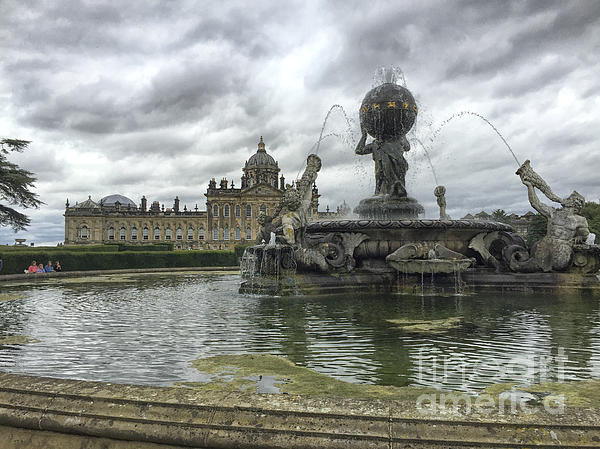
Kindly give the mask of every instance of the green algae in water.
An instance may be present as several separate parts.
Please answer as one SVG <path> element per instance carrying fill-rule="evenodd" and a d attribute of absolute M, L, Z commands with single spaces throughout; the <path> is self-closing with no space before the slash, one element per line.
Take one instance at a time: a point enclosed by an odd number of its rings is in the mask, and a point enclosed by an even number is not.
<path fill-rule="evenodd" d="M 459 328 L 464 324 L 462 317 L 449 317 L 451 318 L 436 320 L 421 320 L 399 319 L 388 319 L 387 322 L 397 325 L 396 328 L 406 332 L 417 333 L 442 333 Z"/>
<path fill-rule="evenodd" d="M 401 387 L 350 383 L 339 380 L 305 367 L 300 367 L 283 357 L 266 354 L 243 354 L 239 355 L 224 355 L 198 359 L 192 362 L 192 366 L 209 377 L 210 382 L 184 382 L 179 385 L 200 389 L 224 391 L 256 391 L 257 387 L 256 378 L 262 376 L 270 377 L 281 393 L 312 396 L 406 400 L 415 400 L 423 393 L 439 391 L 431 388 Z"/>
<path fill-rule="evenodd" d="M 20 335 L 11 336 L 0 338 L 0 345 L 23 345 L 35 343 L 39 343 L 40 340 L 26 336 Z"/>
<path fill-rule="evenodd" d="M 18 300 L 24 298 L 24 294 L 17 292 L 13 292 L 15 293 L 0 293 L 0 301 L 9 301 Z"/>

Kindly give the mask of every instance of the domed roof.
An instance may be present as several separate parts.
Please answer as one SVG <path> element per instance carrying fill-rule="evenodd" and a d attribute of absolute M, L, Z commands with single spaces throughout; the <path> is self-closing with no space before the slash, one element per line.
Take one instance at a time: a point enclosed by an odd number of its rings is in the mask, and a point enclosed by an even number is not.
<path fill-rule="evenodd" d="M 107 207 L 114 207 L 117 202 L 119 202 L 121 207 L 128 207 L 129 205 L 133 208 L 137 208 L 136 203 L 131 200 L 131 199 L 119 194 L 115 194 L 106 196 L 100 200 L 102 206 Z"/>
<path fill-rule="evenodd" d="M 270 166 L 277 167 L 278 165 L 272 156 L 266 153 L 264 141 L 261 135 L 257 152 L 249 158 L 246 164 L 246 167 L 255 166 Z"/>

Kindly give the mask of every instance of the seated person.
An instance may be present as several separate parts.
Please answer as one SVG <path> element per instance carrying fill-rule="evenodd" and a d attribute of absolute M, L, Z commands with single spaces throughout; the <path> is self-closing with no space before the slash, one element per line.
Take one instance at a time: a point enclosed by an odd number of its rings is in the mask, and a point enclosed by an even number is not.
<path fill-rule="evenodd" d="M 46 266 L 44 267 L 44 271 L 47 272 L 53 272 L 54 270 L 53 266 L 51 262 L 52 261 L 48 261 Z"/>
<path fill-rule="evenodd" d="M 37 272 L 37 264 L 35 260 L 33 260 L 27 271 L 28 274 L 35 273 Z"/>
<path fill-rule="evenodd" d="M 37 268 L 37 273 L 42 273 L 46 272 L 44 270 L 44 265 L 40 263 Z"/>
<path fill-rule="evenodd" d="M 56 272 L 60 272 L 62 269 L 59 261 L 56 261 L 54 265 L 54 271 Z"/>

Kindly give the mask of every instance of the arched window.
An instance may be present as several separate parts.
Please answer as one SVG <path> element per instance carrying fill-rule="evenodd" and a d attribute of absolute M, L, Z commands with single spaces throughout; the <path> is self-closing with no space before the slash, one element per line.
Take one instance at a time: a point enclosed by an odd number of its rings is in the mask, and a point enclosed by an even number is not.
<path fill-rule="evenodd" d="M 114 240 L 115 236 L 115 231 L 113 227 L 110 227 L 108 231 L 108 239 L 110 240 Z"/>
<path fill-rule="evenodd" d="M 252 238 L 252 234 L 251 229 L 252 228 L 248 227 L 246 229 L 246 240 L 251 240 Z"/>
<path fill-rule="evenodd" d="M 246 208 L 246 217 L 251 217 L 252 215 L 252 210 L 251 205 L 247 205 Z"/>
<path fill-rule="evenodd" d="M 226 227 L 224 229 L 224 240 L 229 240 L 229 229 L 230 228 Z"/>
<path fill-rule="evenodd" d="M 133 227 L 131 231 L 131 240 L 137 240 L 137 228 L 135 227 Z"/>
<path fill-rule="evenodd" d="M 82 239 L 88 239 L 89 235 L 89 231 L 87 227 L 87 226 L 84 225 L 80 230 L 80 235 Z"/>
<path fill-rule="evenodd" d="M 260 207 L 260 212 L 266 214 L 267 210 L 266 206 L 263 203 Z"/>
<path fill-rule="evenodd" d="M 236 205 L 235 208 L 235 215 L 236 217 L 240 217 L 241 211 L 240 205 Z"/>
<path fill-rule="evenodd" d="M 218 229 L 219 228 L 215 227 L 213 229 L 213 240 L 218 240 L 219 235 L 218 234 Z"/>
<path fill-rule="evenodd" d="M 235 240 L 240 240 L 241 238 L 241 229 L 238 227 L 236 227 L 235 230 Z"/>
<path fill-rule="evenodd" d="M 189 227 L 187 233 L 187 239 L 189 240 L 193 240 L 194 236 L 194 231 L 192 227 Z"/>
<path fill-rule="evenodd" d="M 310 207 L 308 210 L 308 217 L 312 217 L 312 210 Z"/>
<path fill-rule="evenodd" d="M 199 240 L 203 240 L 205 239 L 204 230 L 203 228 L 199 228 Z"/>
<path fill-rule="evenodd" d="M 160 230 L 158 226 L 154 228 L 154 240 L 159 240 L 160 238 Z"/>
<path fill-rule="evenodd" d="M 126 231 L 125 227 L 121 227 L 120 230 L 119 237 L 121 241 L 124 241 L 126 238 Z"/>
<path fill-rule="evenodd" d="M 228 204 L 227 203 L 224 207 L 224 217 L 229 217 L 229 211 L 230 209 Z"/>
<path fill-rule="evenodd" d="M 171 231 L 170 227 L 167 227 L 165 233 L 165 239 L 167 240 L 171 240 Z"/>
<path fill-rule="evenodd" d="M 218 217 L 219 213 L 219 209 L 218 205 L 214 205 L 213 208 L 213 215 L 214 217 Z"/>
<path fill-rule="evenodd" d="M 182 240 L 182 228 L 180 227 L 178 227 L 176 231 L 176 239 L 178 240 Z"/>
<path fill-rule="evenodd" d="M 146 225 L 143 229 L 143 240 L 148 240 L 149 236 L 149 230 L 147 226 Z"/>

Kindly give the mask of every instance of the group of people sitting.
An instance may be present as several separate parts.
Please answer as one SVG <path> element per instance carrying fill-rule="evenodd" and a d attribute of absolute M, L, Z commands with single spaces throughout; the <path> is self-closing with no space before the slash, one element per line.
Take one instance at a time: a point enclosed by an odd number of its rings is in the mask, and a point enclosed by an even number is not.
<path fill-rule="evenodd" d="M 59 272 L 63 270 L 62 269 L 59 261 L 57 261 L 53 264 L 49 260 L 46 266 L 40 263 L 39 265 L 33 260 L 30 266 L 24 272 L 28 274 L 37 273 Z"/>

